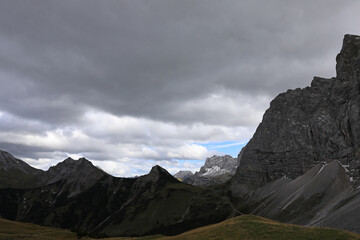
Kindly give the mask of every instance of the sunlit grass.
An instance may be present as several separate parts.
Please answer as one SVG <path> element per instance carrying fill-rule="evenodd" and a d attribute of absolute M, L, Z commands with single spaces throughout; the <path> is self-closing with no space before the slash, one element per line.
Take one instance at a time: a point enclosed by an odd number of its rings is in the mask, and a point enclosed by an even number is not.
<path fill-rule="evenodd" d="M 210 240 L 290 240 L 341 240 L 360 239 L 360 235 L 350 232 L 327 228 L 306 227 L 295 225 L 282 223 L 259 217 L 250 215 L 243 215 L 245 216 L 236 217 L 219 223 L 195 229 L 176 236 L 167 237 L 165 236 L 155 236 L 144 238 L 113 238 L 112 240 L 138 239 L 145 240 L 155 239 L 164 240 L 201 240 L 205 239 Z"/>

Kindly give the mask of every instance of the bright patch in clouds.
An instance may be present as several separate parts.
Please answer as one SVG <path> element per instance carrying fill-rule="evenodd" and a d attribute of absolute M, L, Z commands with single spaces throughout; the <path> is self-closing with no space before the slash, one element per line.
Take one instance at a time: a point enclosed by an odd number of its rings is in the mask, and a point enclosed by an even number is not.
<path fill-rule="evenodd" d="M 15 127 L 20 124 L 32 126 L 41 124 L 6 113 L 2 113 L 1 118 L 12 119 L 6 123 L 10 130 L 0 129 L 0 138 L 6 140 L 8 144 L 30 148 L 39 149 L 32 157 L 15 155 L 23 159 L 31 165 L 45 170 L 68 157 L 76 158 L 85 157 L 107 172 L 116 176 L 132 176 L 146 174 L 154 164 L 160 165 L 173 173 L 179 170 L 189 170 L 195 172 L 203 165 L 205 159 L 215 154 L 221 155 L 228 154 L 234 155 L 232 147 L 240 150 L 242 144 L 249 138 L 251 133 L 246 127 L 230 127 L 200 123 L 194 123 L 189 125 L 125 116 L 119 117 L 109 113 L 92 110 L 86 112 L 83 116 L 80 124 L 68 125 L 58 128 L 47 127 L 41 131 L 33 132 L 14 131 Z M 218 143 L 217 139 L 224 139 L 229 141 Z M 240 138 L 240 142 L 233 140 Z"/>
<path fill-rule="evenodd" d="M 106 172 L 114 176 L 131 177 L 143 175 L 148 173 L 153 166 L 159 165 L 166 169 L 172 174 L 174 174 L 181 170 L 188 170 L 194 172 L 199 170 L 204 163 L 204 161 L 198 160 L 171 160 L 161 161 L 138 159 L 132 159 L 123 158 L 125 159 L 120 159 L 112 161 L 91 161 L 94 165 L 99 167 Z"/>
<path fill-rule="evenodd" d="M 222 142 L 217 142 L 201 143 L 199 144 L 207 148 L 208 151 L 212 151 L 211 150 L 219 152 L 219 155 L 223 155 L 225 154 L 229 155 L 233 157 L 237 157 L 237 156 L 241 150 L 247 143 L 249 141 L 226 141 Z"/>

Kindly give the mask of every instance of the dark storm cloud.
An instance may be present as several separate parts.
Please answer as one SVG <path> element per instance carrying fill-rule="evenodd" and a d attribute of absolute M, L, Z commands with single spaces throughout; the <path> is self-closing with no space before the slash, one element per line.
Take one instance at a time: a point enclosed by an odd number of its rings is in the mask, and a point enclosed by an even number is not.
<path fill-rule="evenodd" d="M 5 149 L 12 154 L 20 158 L 31 158 L 38 159 L 42 154 L 46 153 L 49 155 L 48 149 L 40 147 L 35 147 L 31 146 L 31 147 L 26 145 L 20 144 L 16 144 L 4 142 L 0 142 L 0 149 Z"/>
<path fill-rule="evenodd" d="M 177 122 L 193 122 L 192 115 L 177 111 L 178 106 L 193 99 L 200 99 L 220 90 L 239 92 L 243 94 L 273 96 L 286 89 L 308 85 L 313 75 L 333 74 L 335 53 L 339 51 L 342 37 L 351 27 L 344 15 L 353 8 L 357 1 L 286 1 L 272 1 L 266 4 L 258 1 L 21 1 L 9 0 L 0 2 L 0 82 L 2 86 L 0 93 L 0 109 L 19 116 L 56 124 L 78 121 L 84 110 L 91 108 L 110 112 L 117 115 L 130 115 Z M 197 118 L 210 121 L 208 114 L 200 111 Z"/>

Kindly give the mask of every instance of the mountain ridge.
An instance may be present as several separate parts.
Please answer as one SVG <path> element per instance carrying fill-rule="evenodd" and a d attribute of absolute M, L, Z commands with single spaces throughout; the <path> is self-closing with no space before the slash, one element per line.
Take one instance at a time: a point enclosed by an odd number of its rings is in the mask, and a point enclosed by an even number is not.
<path fill-rule="evenodd" d="M 231 178 L 235 173 L 239 163 L 237 158 L 233 158 L 232 156 L 228 155 L 220 156 L 214 155 L 211 157 L 206 158 L 205 163 L 198 171 L 193 174 L 188 174 L 184 177 L 182 179 L 183 182 L 197 186 L 208 186 L 221 184 L 231 179 Z"/>

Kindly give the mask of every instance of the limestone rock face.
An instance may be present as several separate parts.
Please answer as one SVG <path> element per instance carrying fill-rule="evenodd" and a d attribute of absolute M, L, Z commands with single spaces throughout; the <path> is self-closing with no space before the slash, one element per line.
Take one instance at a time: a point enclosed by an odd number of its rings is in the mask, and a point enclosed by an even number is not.
<path fill-rule="evenodd" d="M 318 77 L 314 77 L 310 87 L 292 90 L 279 94 L 271 103 L 253 137 L 240 153 L 238 157 L 240 165 L 233 179 L 236 182 L 245 183 L 255 186 L 261 186 L 268 182 L 284 177 L 294 179 L 303 174 L 317 164 L 337 160 L 347 168 L 347 173 L 355 186 L 360 186 L 360 123 L 359 119 L 360 109 L 360 36 L 345 35 L 342 48 L 336 59 L 337 63 L 336 68 L 337 74 L 335 78 L 327 79 Z"/>
<path fill-rule="evenodd" d="M 190 171 L 180 171 L 175 174 L 174 175 L 175 178 L 181 181 L 186 178 L 194 174 Z"/>
<path fill-rule="evenodd" d="M 234 158 L 229 155 L 221 156 L 215 155 L 206 159 L 204 166 L 201 167 L 199 172 L 184 178 L 183 182 L 190 184 L 199 186 L 214 185 L 223 183 L 227 181 L 234 175 L 239 164 L 238 159 Z"/>
<path fill-rule="evenodd" d="M 203 174 L 207 175 L 211 174 L 208 172 L 215 167 L 217 167 L 220 169 L 230 173 L 231 174 L 235 174 L 236 170 L 238 166 L 238 161 L 237 159 L 232 157 L 229 155 L 221 156 L 217 156 L 215 155 L 211 157 L 206 159 L 205 164 L 205 165 L 200 168 L 200 173 Z"/>

